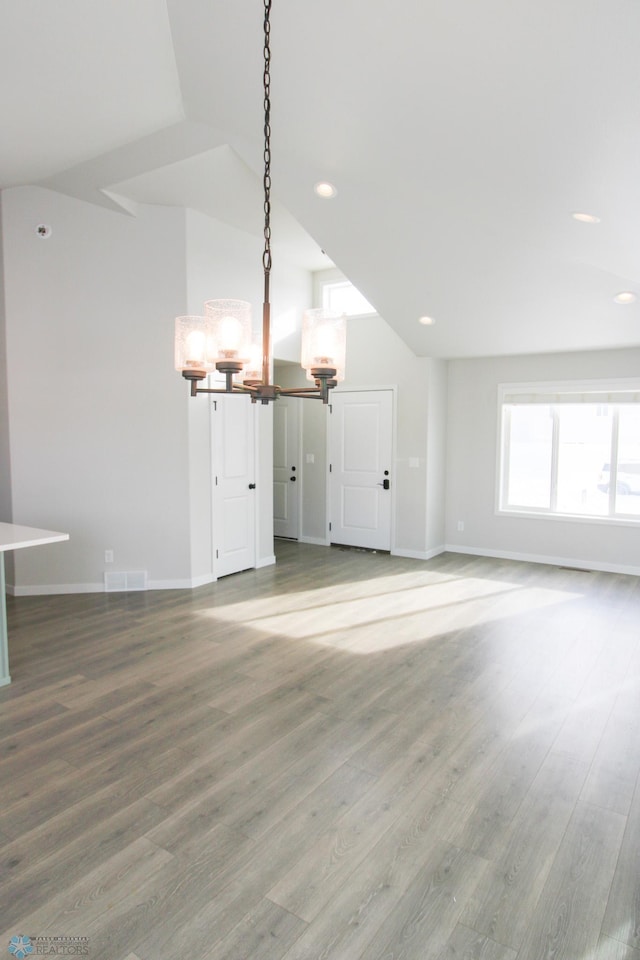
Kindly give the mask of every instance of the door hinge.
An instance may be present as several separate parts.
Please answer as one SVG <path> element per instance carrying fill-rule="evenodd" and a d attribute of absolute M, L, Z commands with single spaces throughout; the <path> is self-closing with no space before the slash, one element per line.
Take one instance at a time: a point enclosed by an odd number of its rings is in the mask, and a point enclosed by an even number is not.
<path fill-rule="evenodd" d="M 332 529 L 332 524 L 333 523 L 329 522 L 329 531 L 333 530 Z"/>
<path fill-rule="evenodd" d="M 333 410 L 333 405 L 331 404 L 329 404 L 329 413 L 332 414 Z"/>
<path fill-rule="evenodd" d="M 216 559 L 220 558 L 219 557 L 219 551 L 220 550 L 216 549 Z"/>
<path fill-rule="evenodd" d="M 218 401 L 214 400 L 212 402 L 214 410 L 215 411 L 217 411 L 217 402 Z"/>
<path fill-rule="evenodd" d="M 329 464 L 329 471 L 331 474 L 332 470 L 332 464 Z"/>
<path fill-rule="evenodd" d="M 215 486 L 219 485 L 218 484 L 218 478 L 219 477 L 215 476 Z"/>

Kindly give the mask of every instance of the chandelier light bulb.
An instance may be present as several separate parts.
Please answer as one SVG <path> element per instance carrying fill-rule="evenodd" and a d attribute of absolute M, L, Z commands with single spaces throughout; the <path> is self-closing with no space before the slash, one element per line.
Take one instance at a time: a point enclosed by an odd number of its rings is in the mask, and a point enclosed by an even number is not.
<path fill-rule="evenodd" d="M 234 316 L 224 316 L 221 321 L 219 330 L 220 346 L 221 352 L 228 357 L 237 357 L 242 337 L 242 330 L 239 321 Z"/>
<path fill-rule="evenodd" d="M 203 330 L 192 330 L 188 335 L 186 341 L 186 361 L 188 366 L 201 366 L 205 358 L 205 352 L 206 338 Z"/>
<path fill-rule="evenodd" d="M 254 341 L 251 345 L 249 358 L 242 371 L 242 380 L 261 382 L 262 374 L 262 344 L 258 342 Z"/>
<path fill-rule="evenodd" d="M 338 382 L 344 380 L 345 370 L 346 338 L 346 316 L 320 308 L 307 310 L 304 315 L 302 330 L 302 365 L 307 371 L 307 379 L 316 380 L 318 369 L 335 369 L 332 379 Z"/>
<path fill-rule="evenodd" d="M 314 359 L 318 366 L 332 366 L 336 352 L 336 333 L 334 328 L 329 322 L 324 322 L 318 325 L 315 340 L 315 349 L 317 353 Z"/>
<path fill-rule="evenodd" d="M 184 374 L 188 374 L 190 379 L 196 371 L 203 377 L 215 369 L 215 346 L 210 322 L 207 317 L 199 316 L 184 316 L 176 318 L 175 355 L 175 368 Z"/>

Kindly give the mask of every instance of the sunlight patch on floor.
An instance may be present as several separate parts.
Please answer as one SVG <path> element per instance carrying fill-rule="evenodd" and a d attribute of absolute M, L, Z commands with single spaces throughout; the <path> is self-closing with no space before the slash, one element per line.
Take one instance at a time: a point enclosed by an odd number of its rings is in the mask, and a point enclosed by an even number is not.
<path fill-rule="evenodd" d="M 432 638 L 440 635 L 579 598 L 580 594 L 559 590 L 477 578 L 453 578 L 449 576 L 421 575 L 422 582 L 416 583 L 416 574 L 406 574 L 344 584 L 273 597 L 252 599 L 203 611 L 200 615 L 235 623 L 244 623 L 267 634 L 310 640 L 321 645 L 363 654 L 379 652 Z"/>

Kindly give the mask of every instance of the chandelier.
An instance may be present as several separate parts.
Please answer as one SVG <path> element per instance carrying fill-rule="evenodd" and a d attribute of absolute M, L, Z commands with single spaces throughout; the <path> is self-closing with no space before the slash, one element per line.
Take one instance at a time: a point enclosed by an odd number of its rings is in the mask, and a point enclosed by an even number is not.
<path fill-rule="evenodd" d="M 263 82 L 264 104 L 264 248 L 262 257 L 264 292 L 262 319 L 262 342 L 252 342 L 251 305 L 243 300 L 211 300 L 204 303 L 205 316 L 184 316 L 176 318 L 175 351 L 175 367 L 191 385 L 191 396 L 207 393 L 243 394 L 250 396 L 252 402 L 267 404 L 281 396 L 321 399 L 326 405 L 331 389 L 344 379 L 346 340 L 346 317 L 323 309 L 307 310 L 303 316 L 301 364 L 314 386 L 284 389 L 270 382 L 271 339 L 270 275 L 272 264 L 271 241 L 271 177 L 270 22 L 271 0 L 264 0 L 264 61 Z M 225 376 L 224 386 L 207 388 L 197 385 L 215 371 Z"/>

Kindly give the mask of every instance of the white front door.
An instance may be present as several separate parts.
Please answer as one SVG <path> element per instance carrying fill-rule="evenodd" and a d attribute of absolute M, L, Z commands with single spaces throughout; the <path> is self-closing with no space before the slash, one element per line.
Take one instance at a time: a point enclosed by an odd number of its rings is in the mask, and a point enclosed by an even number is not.
<path fill-rule="evenodd" d="M 297 539 L 299 535 L 299 498 L 300 476 L 299 451 L 300 447 L 299 434 L 299 399 L 280 397 L 274 404 L 273 417 L 274 442 L 273 465 L 274 470 L 273 485 L 273 513 L 274 535 L 278 537 Z"/>
<path fill-rule="evenodd" d="M 329 425 L 330 475 L 330 538 L 332 543 L 384 550 L 391 549 L 391 500 L 393 433 L 393 392 L 389 390 L 366 391 L 338 393 L 332 395 Z"/>
<path fill-rule="evenodd" d="M 214 401 L 212 415 L 213 497 L 213 537 L 215 556 L 215 576 L 220 577 L 254 567 L 256 563 L 255 439 L 255 406 L 247 396 L 221 396 Z"/>

